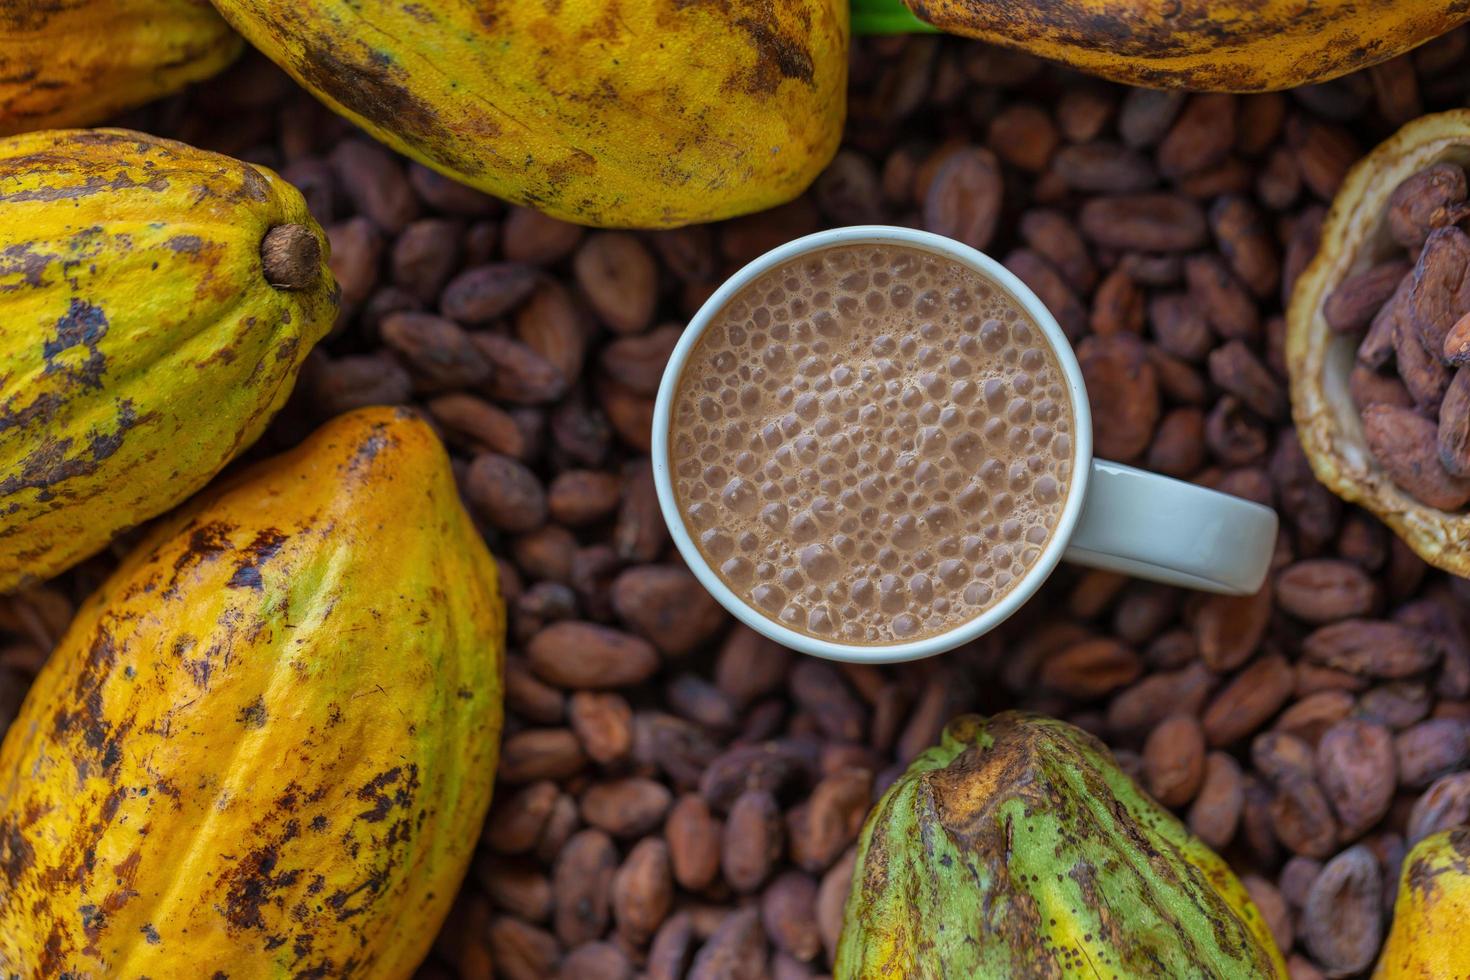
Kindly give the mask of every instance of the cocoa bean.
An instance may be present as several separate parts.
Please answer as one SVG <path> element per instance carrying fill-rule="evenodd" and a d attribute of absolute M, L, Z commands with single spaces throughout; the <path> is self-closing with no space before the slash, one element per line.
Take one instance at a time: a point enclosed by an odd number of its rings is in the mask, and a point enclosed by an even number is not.
<path fill-rule="evenodd" d="M 881 223 L 883 215 L 879 202 L 880 194 L 880 179 L 871 162 L 864 156 L 852 150 L 844 149 L 839 151 L 823 171 L 813 186 L 813 198 L 824 217 L 838 225 L 853 225 Z"/>
<path fill-rule="evenodd" d="M 1349 715 L 1357 704 L 1351 693 L 1337 689 L 1328 689 L 1306 694 L 1282 712 L 1273 726 L 1277 731 L 1297 737 L 1309 744 L 1316 745 L 1326 730 Z"/>
<path fill-rule="evenodd" d="M 560 959 L 560 951 L 555 937 L 546 931 L 512 917 L 504 916 L 493 920 L 488 931 L 487 939 L 498 976 L 502 973 L 510 980 L 543 980 L 554 975 Z"/>
<path fill-rule="evenodd" d="M 1399 784 L 1409 788 L 1422 788 L 1444 775 L 1462 768 L 1470 757 L 1466 723 L 1460 719 L 1432 718 L 1405 729 L 1394 737 L 1394 748 Z"/>
<path fill-rule="evenodd" d="M 1241 876 L 1241 882 L 1260 914 L 1277 945 L 1281 949 L 1291 949 L 1294 938 L 1294 932 L 1291 912 L 1281 894 L 1274 885 L 1259 875 L 1249 874 Z"/>
<path fill-rule="evenodd" d="M 1210 253 L 1199 253 L 1188 257 L 1183 265 L 1190 298 L 1203 313 L 1216 334 L 1229 340 L 1256 341 L 1261 335 L 1261 325 L 1259 313 L 1254 301 L 1220 258 Z"/>
<path fill-rule="evenodd" d="M 568 700 L 568 720 L 588 758 L 603 765 L 608 765 L 626 757 L 632 747 L 632 712 L 626 700 L 616 694 L 577 690 Z"/>
<path fill-rule="evenodd" d="M 577 527 L 595 523 L 608 517 L 617 509 L 621 496 L 621 482 L 617 474 L 585 470 L 566 470 L 557 475 L 548 488 L 547 495 L 548 510 L 552 519 L 563 525 Z"/>
<path fill-rule="evenodd" d="M 373 405 L 400 404 L 408 401 L 412 390 L 412 380 L 407 371 L 393 358 L 385 353 L 361 356 L 350 356 L 330 361 L 315 352 L 307 362 L 305 386 L 320 413 L 328 417 Z"/>
<path fill-rule="evenodd" d="M 1084 235 L 1100 247 L 1153 252 L 1187 251 L 1202 246 L 1206 240 L 1208 231 L 1205 215 L 1194 201 L 1182 196 L 1162 193 L 1145 193 L 1091 198 L 1084 203 L 1079 214 L 1080 227 Z"/>
<path fill-rule="evenodd" d="M 1194 615 L 1193 624 L 1195 640 L 1200 658 L 1210 669 L 1221 672 L 1235 669 L 1245 663 L 1257 650 L 1269 623 L 1272 606 L 1272 588 L 1267 584 L 1254 594 L 1247 596 L 1212 595 L 1202 601 Z"/>
<path fill-rule="evenodd" d="M 1279 841 L 1294 853 L 1320 859 L 1332 854 L 1338 835 L 1338 828 L 1328 801 L 1317 784 L 1307 776 L 1291 775 L 1277 782 L 1270 809 L 1272 825 Z"/>
<path fill-rule="evenodd" d="M 1448 332 L 1460 318 L 1470 312 L 1470 238 L 1459 227 L 1438 228 L 1429 234 L 1413 268 L 1406 315 L 1408 324 L 1417 336 L 1425 352 L 1436 358 L 1442 353 Z"/>
<path fill-rule="evenodd" d="M 1289 779 L 1313 779 L 1315 774 L 1315 762 L 1312 746 L 1302 739 L 1279 730 L 1260 733 L 1251 742 L 1251 761 L 1254 769 L 1273 783 L 1279 784 Z"/>
<path fill-rule="evenodd" d="M 853 695 L 832 666 L 810 658 L 804 658 L 794 666 L 790 674 L 790 690 L 797 704 L 812 715 L 817 725 L 829 738 L 850 741 L 858 741 L 867 726 L 867 711 Z"/>
<path fill-rule="evenodd" d="M 1087 314 L 1082 302 L 1057 269 L 1038 253 L 1027 249 L 1018 249 L 1006 256 L 1004 263 L 1007 269 L 1016 275 L 1026 286 L 1032 290 L 1057 320 L 1065 335 L 1072 340 L 1080 339 L 1086 330 Z"/>
<path fill-rule="evenodd" d="M 411 223 L 394 242 L 389 262 L 392 281 L 422 303 L 431 303 L 459 264 L 461 227 L 458 222 L 441 219 L 424 219 Z"/>
<path fill-rule="evenodd" d="M 1105 276 L 1093 298 L 1093 305 L 1090 317 L 1090 325 L 1094 334 L 1104 335 L 1126 332 L 1137 334 L 1142 333 L 1144 318 L 1144 296 L 1125 267 L 1121 265 Z"/>
<path fill-rule="evenodd" d="M 924 228 L 982 250 L 988 246 L 994 234 L 1002 203 L 1003 187 L 998 161 L 990 151 L 979 147 L 969 147 L 950 154 L 938 168 L 924 198 Z"/>
<path fill-rule="evenodd" d="M 1025 103 L 1015 103 L 1005 108 L 991 120 L 987 136 L 987 145 L 1006 163 L 1025 171 L 1038 172 L 1045 169 L 1061 138 L 1050 116 L 1040 107 Z"/>
<path fill-rule="evenodd" d="M 1420 248 L 1435 229 L 1451 225 L 1460 219 L 1460 207 L 1467 197 L 1467 183 L 1465 171 L 1457 165 L 1447 162 L 1433 165 L 1409 177 L 1399 184 L 1390 195 L 1385 215 L 1390 236 L 1400 245 L 1409 249 Z"/>
<path fill-rule="evenodd" d="M 578 622 L 560 622 L 548 626 L 533 637 L 527 649 L 531 668 L 536 674 L 552 684 L 571 689 L 621 687 L 643 683 L 659 669 L 659 658 L 651 645 L 638 637 L 594 623 Z"/>
<path fill-rule="evenodd" d="M 1331 124 L 1306 120 L 1298 115 L 1288 119 L 1286 130 L 1288 144 L 1293 148 L 1306 186 L 1322 200 L 1329 201 L 1333 198 L 1350 168 L 1362 154 L 1351 134 L 1342 128 Z"/>
<path fill-rule="evenodd" d="M 524 461 L 529 457 L 530 442 L 510 414 L 489 402 L 472 395 L 456 392 L 437 396 L 427 403 L 428 411 L 445 431 L 447 440 L 453 445 L 475 453 L 490 452 Z"/>
<path fill-rule="evenodd" d="M 1393 798 L 1396 774 L 1392 738 L 1386 726 L 1361 719 L 1350 719 L 1337 723 L 1323 734 L 1316 753 L 1318 780 L 1339 819 L 1342 839 L 1354 839 L 1376 824 L 1387 812 Z"/>
<path fill-rule="evenodd" d="M 1156 156 L 1160 172 L 1168 178 L 1177 179 L 1206 169 L 1223 161 L 1235 141 L 1235 95 L 1219 93 L 1205 93 L 1191 96 L 1158 146 Z"/>
<path fill-rule="evenodd" d="M 549 781 L 539 781 L 527 786 L 507 798 L 498 794 L 491 816 L 485 823 L 481 840 L 493 850 L 502 854 L 519 854 L 532 850 L 539 838 L 559 793 L 555 784 Z"/>
<path fill-rule="evenodd" d="M 670 325 L 659 327 L 646 333 L 620 338 L 604 347 L 601 354 L 600 365 L 608 377 L 631 390 L 646 396 L 656 395 L 668 360 L 683 331 L 679 327 Z"/>
<path fill-rule="evenodd" d="M 504 680 L 504 689 L 507 706 L 519 716 L 540 724 L 555 725 L 562 721 L 565 713 L 565 698 L 562 692 L 551 686 L 544 684 L 533 676 L 529 668 L 520 657 L 507 658 Z"/>
<path fill-rule="evenodd" d="M 673 876 L 682 888 L 695 892 L 702 891 L 714 881 L 720 868 L 722 830 L 720 822 L 712 815 L 704 798 L 696 794 L 687 794 L 678 801 L 669 812 L 664 828 Z"/>
<path fill-rule="evenodd" d="M 821 780 L 816 786 L 807 802 L 792 810 L 788 818 L 789 851 L 792 861 L 804 870 L 814 873 L 821 873 L 857 838 L 871 801 L 872 775 L 869 770 L 849 767 L 839 770 Z"/>
<path fill-rule="evenodd" d="M 1322 312 L 1330 328 L 1341 333 L 1355 332 L 1367 326 L 1390 298 L 1412 268 L 1408 263 L 1397 259 L 1389 259 L 1346 277 L 1329 293 L 1323 305 Z"/>
<path fill-rule="evenodd" d="M 836 948 L 842 925 L 844 908 L 850 890 L 856 862 L 857 848 L 851 848 L 824 875 L 819 886 L 816 907 L 816 916 L 828 962 L 835 961 Z"/>
<path fill-rule="evenodd" d="M 1226 753 L 1215 751 L 1205 757 L 1203 777 L 1188 814 L 1187 822 L 1191 831 L 1209 846 L 1217 850 L 1225 848 L 1234 837 L 1244 802 L 1244 789 L 1239 766 L 1233 758 Z"/>
<path fill-rule="evenodd" d="M 585 822 L 619 838 L 639 837 L 661 825 L 672 801 L 672 795 L 664 785 L 651 779 L 631 777 L 593 784 L 583 794 L 580 803 L 581 816 Z"/>
<path fill-rule="evenodd" d="M 1280 655 L 1270 655 L 1257 660 L 1243 670 L 1213 698 L 1201 719 L 1208 744 L 1213 747 L 1226 746 L 1256 731 L 1282 707 L 1291 695 L 1294 679 L 1290 666 Z"/>
<path fill-rule="evenodd" d="M 1188 94 L 1179 90 L 1156 90 L 1130 87 L 1124 94 L 1119 114 L 1118 129 L 1125 143 L 1138 148 L 1152 146 L 1162 139 L 1184 106 Z"/>
<path fill-rule="evenodd" d="M 564 958 L 557 974 L 557 980 L 632 980 L 633 970 L 626 954 L 616 946 L 605 942 L 595 942 L 582 945 L 571 951 Z"/>
<path fill-rule="evenodd" d="M 612 840 L 601 830 L 586 829 L 571 836 L 557 855 L 552 876 L 554 901 L 553 926 L 557 938 L 565 945 L 574 946 L 600 938 L 608 925 L 610 894 L 618 863 L 618 856 Z"/>
<path fill-rule="evenodd" d="M 517 536 L 512 543 L 512 550 L 517 566 L 531 576 L 543 580 L 540 584 L 564 584 L 570 581 L 571 565 L 577 549 L 576 539 L 566 528 L 553 524 L 546 524 L 533 531 Z M 572 617 L 576 611 L 576 596 L 568 590 L 543 590 L 535 596 L 527 596 L 527 605 L 538 617 L 552 621 Z"/>
<path fill-rule="evenodd" d="M 642 946 L 649 941 L 667 916 L 672 905 L 673 889 L 668 848 L 664 841 L 654 836 L 638 841 L 612 879 L 611 906 L 618 933 L 634 946 Z"/>
<path fill-rule="evenodd" d="M 1068 187 L 1075 191 L 1110 194 L 1144 191 L 1156 185 L 1159 180 L 1158 174 L 1146 156 L 1134 149 L 1117 143 L 1102 141 L 1065 146 L 1058 151 L 1052 163 L 1052 169 Z"/>
<path fill-rule="evenodd" d="M 1358 711 L 1365 718 L 1377 721 L 1393 730 L 1403 729 L 1426 717 L 1432 706 L 1432 695 L 1426 685 L 1417 682 L 1397 681 L 1375 687 L 1364 693 L 1358 701 Z"/>
<path fill-rule="evenodd" d="M 1380 404 L 1410 409 L 1414 406 L 1414 398 L 1397 376 L 1382 375 L 1358 362 L 1351 368 L 1349 376 L 1349 390 L 1353 400 L 1360 412 L 1372 405 Z"/>
<path fill-rule="evenodd" d="M 815 915 L 818 887 L 816 879 L 797 871 L 786 871 L 774 878 L 761 896 L 761 917 L 765 931 L 777 949 L 802 962 L 812 961 L 822 949 L 822 942 Z"/>
<path fill-rule="evenodd" d="M 1425 634 L 1396 623 L 1361 619 L 1349 619 L 1319 628 L 1304 639 L 1302 647 L 1303 656 L 1313 662 L 1361 676 L 1380 678 L 1399 678 L 1411 676 L 1430 667 L 1440 652 Z"/>
<path fill-rule="evenodd" d="M 1246 198 L 1237 194 L 1220 197 L 1210 209 L 1208 217 L 1211 229 L 1222 254 L 1238 280 L 1259 300 L 1265 300 L 1275 294 L 1280 285 L 1280 256 L 1261 212 Z"/>
<path fill-rule="evenodd" d="M 1164 806 L 1179 807 L 1190 802 L 1199 790 L 1204 777 L 1205 747 L 1204 734 L 1197 719 L 1189 715 L 1175 714 L 1155 727 L 1144 744 L 1142 761 L 1148 790 Z"/>
<path fill-rule="evenodd" d="M 507 737 L 502 746 L 497 777 L 507 783 L 523 783 L 546 779 L 561 779 L 572 775 L 582 768 L 586 761 L 576 737 L 570 730 L 559 728 L 525 729 Z"/>
<path fill-rule="evenodd" d="M 550 917 L 552 906 L 552 893 L 550 881 L 533 862 L 481 854 L 476 857 L 474 864 L 475 879 L 483 888 L 493 904 L 498 908 L 531 922 L 543 923 Z"/>
<path fill-rule="evenodd" d="M 1091 291 L 1097 280 L 1097 270 L 1086 245 L 1073 222 L 1061 212 L 1048 209 L 1031 209 L 1021 215 L 1018 230 L 1026 244 L 1054 267 L 1068 286 L 1077 294 L 1085 294 Z M 1467 352 L 1470 352 L 1470 339 L 1467 339 Z"/>
<path fill-rule="evenodd" d="M 580 374 L 586 352 L 588 329 L 584 324 L 582 314 L 573 303 L 569 292 L 556 282 L 548 280 L 538 283 L 529 298 L 514 314 L 514 329 L 519 340 L 542 357 L 566 379 L 574 379 Z"/>
<path fill-rule="evenodd" d="M 503 206 L 498 200 L 454 180 L 416 162 L 408 164 L 408 179 L 417 197 L 432 209 L 444 213 L 466 217 L 483 217 L 498 214 Z"/>
<path fill-rule="evenodd" d="M 504 254 L 509 261 L 534 265 L 549 265 L 571 254 L 583 237 L 584 229 L 576 225 L 553 218 L 531 208 L 511 207 L 507 213 L 504 226 Z"/>
<path fill-rule="evenodd" d="M 531 266 L 512 263 L 501 263 L 472 267 L 459 273 L 449 280 L 439 297 L 439 308 L 444 315 L 462 323 L 478 325 L 488 323 L 510 312 L 530 297 L 537 284 L 537 274 Z"/>
<path fill-rule="evenodd" d="M 1364 433 L 1370 450 L 1396 485 L 1426 504 L 1444 510 L 1457 510 L 1470 500 L 1470 479 L 1454 476 L 1445 469 L 1439 457 L 1436 424 L 1406 409 L 1381 404 L 1368 407 L 1363 413 Z"/>
<path fill-rule="evenodd" d="M 758 890 L 768 877 L 775 861 L 779 859 L 784 846 L 783 826 L 780 811 L 774 797 L 768 791 L 752 789 L 741 793 L 732 803 L 724 828 L 721 851 L 721 866 L 724 880 L 738 892 L 749 893 Z"/>
<path fill-rule="evenodd" d="M 1299 910 L 1305 906 L 1312 886 L 1322 869 L 1322 863 L 1314 859 L 1296 855 L 1288 859 L 1283 866 L 1279 878 L 1279 890 L 1284 900 L 1292 907 Z"/>
<path fill-rule="evenodd" d="M 354 139 L 338 143 L 328 158 L 337 175 L 339 184 L 355 207 L 381 229 L 395 235 L 403 231 L 419 213 L 419 205 L 401 165 L 386 148 L 366 140 Z"/>
<path fill-rule="evenodd" d="M 1372 579 L 1358 566 L 1343 560 L 1319 559 L 1296 562 L 1283 570 L 1276 579 L 1276 593 L 1278 602 L 1288 613 L 1307 622 L 1320 624 L 1369 615 L 1377 605 L 1378 591 Z"/>
<path fill-rule="evenodd" d="M 651 562 L 658 558 L 669 540 L 668 533 L 659 505 L 651 467 L 647 458 L 629 461 L 625 469 L 622 482 L 622 493 L 613 534 L 614 548 L 617 558 L 631 562 Z"/>
<path fill-rule="evenodd" d="M 578 286 L 586 297 L 597 317 L 615 333 L 628 334 L 646 329 L 651 321 L 657 299 L 658 271 L 653 259 L 635 236 L 624 232 L 597 232 L 588 236 L 577 249 L 572 265 Z"/>
<path fill-rule="evenodd" d="M 1470 362 L 1470 313 L 1467 313 L 1454 322 L 1446 333 L 1441 351 L 1442 358 L 1448 363 L 1458 367 Z"/>
<path fill-rule="evenodd" d="M 490 380 L 484 385 L 485 392 L 495 399 L 521 405 L 535 405 L 556 401 L 567 389 L 567 377 L 551 362 L 528 345 L 496 333 L 480 332 L 471 335 L 473 343 L 491 366 Z"/>
<path fill-rule="evenodd" d="M 1160 348 L 1177 357 L 1196 362 L 1204 359 L 1215 343 L 1209 324 L 1195 303 L 1186 293 L 1156 293 L 1148 302 L 1148 321 L 1153 338 Z"/>
<path fill-rule="evenodd" d="M 717 811 L 729 810 L 738 795 L 748 790 L 777 793 L 810 775 L 811 767 L 794 745 L 776 740 L 756 745 L 737 745 L 710 761 L 699 780 L 700 792 Z"/>
<path fill-rule="evenodd" d="M 1041 669 L 1039 680 L 1046 688 L 1080 700 L 1102 697 L 1132 683 L 1142 671 L 1141 660 L 1135 652 L 1113 640 L 1099 639 L 1075 644 L 1047 660 Z"/>
<path fill-rule="evenodd" d="M 1215 676 L 1200 663 L 1192 663 L 1178 670 L 1150 673 L 1116 695 L 1108 707 L 1107 722 L 1110 730 L 1120 735 L 1135 733 L 1140 734 L 1152 728 L 1171 713 L 1199 714 L 1215 686 Z"/>
<path fill-rule="evenodd" d="M 682 567 L 647 565 L 633 567 L 621 573 L 613 583 L 611 597 L 613 606 L 619 617 L 638 633 L 649 640 L 667 657 L 688 654 L 714 635 L 727 621 L 724 611 L 690 573 Z"/>
<path fill-rule="evenodd" d="M 1470 372 L 1461 367 L 1456 372 L 1446 392 L 1438 413 L 1437 446 L 1439 460 L 1446 472 L 1455 477 L 1470 477 Z"/>
<path fill-rule="evenodd" d="M 1424 838 L 1442 830 L 1463 825 L 1470 821 L 1470 772 L 1456 772 L 1441 777 L 1433 782 L 1425 792 L 1414 804 L 1408 818 L 1406 832 L 1408 846 L 1412 847 Z"/>
<path fill-rule="evenodd" d="M 1382 917 L 1380 908 L 1381 870 L 1371 851 L 1360 845 L 1343 851 L 1326 864 L 1313 883 L 1302 911 L 1302 932 L 1307 949 L 1331 977 L 1349 976 L 1367 970 L 1378 950 L 1382 936 Z"/>
<path fill-rule="evenodd" d="M 1099 455 L 1122 462 L 1129 462 L 1141 456 L 1148 447 L 1161 413 L 1157 376 L 1142 341 L 1129 334 L 1087 337 L 1078 348 L 1078 357 L 1093 409 L 1095 447 Z"/>
<path fill-rule="evenodd" d="M 766 973 L 765 966 L 768 950 L 756 909 L 749 908 L 729 914 L 696 954 L 687 980 L 763 980 Z"/>

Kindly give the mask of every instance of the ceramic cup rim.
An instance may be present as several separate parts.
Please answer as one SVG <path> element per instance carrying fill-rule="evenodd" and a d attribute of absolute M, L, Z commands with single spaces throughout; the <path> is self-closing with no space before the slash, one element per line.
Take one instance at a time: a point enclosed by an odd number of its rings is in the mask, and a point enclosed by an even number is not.
<path fill-rule="evenodd" d="M 1079 363 L 1071 345 L 1053 315 L 1021 280 L 991 257 L 963 243 L 926 231 L 886 225 L 864 225 L 825 230 L 790 241 L 756 258 L 734 273 L 704 302 L 688 324 L 672 352 L 661 379 L 652 420 L 651 459 L 660 511 L 680 555 L 704 588 L 734 617 L 763 635 L 791 649 L 830 660 L 872 664 L 895 663 L 925 658 L 956 648 L 995 628 L 1029 600 L 1057 567 L 1078 523 L 1085 499 L 1093 452 L 1090 409 Z M 857 645 L 822 639 L 793 630 L 753 608 L 726 586 L 700 553 L 678 510 L 668 460 L 671 411 L 680 375 L 695 345 L 716 315 L 747 284 L 772 267 L 808 253 L 851 244 L 893 244 L 932 252 L 976 269 L 1006 291 L 1024 309 L 1041 330 L 1058 361 L 1067 384 L 1073 408 L 1073 457 L 1068 496 L 1054 531 L 1036 562 L 1008 593 L 981 614 L 945 632 L 907 642 L 878 645 Z"/>

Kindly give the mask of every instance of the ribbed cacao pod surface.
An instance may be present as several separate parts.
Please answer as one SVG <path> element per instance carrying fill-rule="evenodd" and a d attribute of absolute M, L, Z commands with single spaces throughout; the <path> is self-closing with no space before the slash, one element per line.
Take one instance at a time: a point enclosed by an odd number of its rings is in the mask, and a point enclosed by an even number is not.
<path fill-rule="evenodd" d="M 1008 711 L 987 719 L 968 714 L 949 722 L 939 745 L 920 755 L 873 809 L 863 830 L 833 976 L 838 978 L 1041 977 L 1286 977 L 1284 962 L 1258 910 L 1228 866 L 1122 772 L 1098 740 L 1063 721 Z"/>
<path fill-rule="evenodd" d="M 1391 929 L 1373 976 L 1375 980 L 1435 980 L 1470 976 L 1470 945 L 1465 942 L 1465 923 L 1470 917 L 1470 827 L 1459 827 L 1431 834 L 1411 849 L 1403 862 Z"/>
<path fill-rule="evenodd" d="M 1010 3 L 993 0 L 903 0 L 919 19 L 941 30 L 1028 52 L 1124 84 L 1155 88 L 1243 92 L 1270 91 L 1322 82 L 1383 62 L 1445 33 L 1470 19 L 1468 0 L 1379 0 L 1370 4 L 1351 0 L 1249 0 L 1054 0 L 1044 3 Z"/>
<path fill-rule="evenodd" d="M 387 0 L 215 0 L 220 11 L 247 39 L 327 104 L 388 145 L 466 184 L 566 220 L 597 226 L 670 227 L 762 210 L 795 198 L 813 181 L 836 151 L 845 114 L 849 0 L 723 0 L 719 3 L 658 2 L 481 3 L 441 0 L 404 4 Z"/>
<path fill-rule="evenodd" d="M 363 409 L 328 423 L 294 451 L 256 465 L 211 488 L 156 528 L 82 608 L 36 682 L 0 750 L 0 970 L 6 976 L 139 977 L 407 977 L 424 955 L 454 898 L 490 799 L 500 737 L 504 615 L 493 560 L 459 500 L 447 455 L 428 425 L 403 409 Z"/>
<path fill-rule="evenodd" d="M 1326 304 L 1344 280 L 1367 271 L 1402 252 L 1389 229 L 1390 198 L 1398 186 L 1412 176 L 1440 162 L 1470 164 L 1470 110 L 1459 109 L 1421 117 L 1406 125 L 1358 162 L 1343 181 L 1321 230 L 1321 244 L 1312 262 L 1296 282 L 1287 313 L 1288 329 L 1286 344 L 1292 411 L 1300 441 L 1318 480 L 1343 499 L 1368 509 L 1385 523 L 1425 561 L 1459 576 L 1470 575 L 1470 513 L 1431 506 L 1397 485 L 1392 474 L 1370 449 L 1364 422 L 1350 384 L 1359 337 L 1331 328 Z"/>
<path fill-rule="evenodd" d="M 0 592 L 49 577 L 105 546 L 117 533 L 163 512 L 197 490 L 258 437 L 289 395 L 304 357 L 334 322 L 338 290 L 327 265 L 328 243 L 297 190 L 265 168 L 163 139 L 123 130 L 66 130 L 25 134 L 0 140 Z"/>
<path fill-rule="evenodd" d="M 243 50 L 244 42 L 205 0 L 11 0 L 0 6 L 0 135 L 96 123 L 115 113 L 181 89 L 186 84 L 209 77 L 227 65 Z"/>

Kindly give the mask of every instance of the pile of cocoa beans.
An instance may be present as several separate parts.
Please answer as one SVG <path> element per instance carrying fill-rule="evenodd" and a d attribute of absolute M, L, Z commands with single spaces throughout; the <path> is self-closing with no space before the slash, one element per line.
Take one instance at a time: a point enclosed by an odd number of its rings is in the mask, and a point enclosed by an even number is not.
<path fill-rule="evenodd" d="M 510 978 L 803 978 L 828 974 L 861 820 L 875 798 L 956 713 L 1021 707 L 1066 718 L 1098 734 L 1146 787 L 1238 868 L 1290 960 L 1294 980 L 1355 975 L 1370 967 L 1382 941 L 1404 847 L 1429 831 L 1470 818 L 1470 588 L 1428 568 L 1371 515 L 1344 505 L 1315 481 L 1290 424 L 1282 353 L 1283 299 L 1315 249 L 1324 209 L 1353 161 L 1410 117 L 1467 101 L 1467 33 L 1462 30 L 1364 73 L 1292 93 L 1242 96 L 1127 90 L 975 42 L 926 36 L 860 41 L 853 55 L 848 142 L 812 189 L 791 205 L 718 225 L 655 233 L 588 231 L 472 193 L 360 136 L 256 57 L 197 90 L 120 121 L 273 166 L 301 188 L 330 235 L 344 313 L 255 456 L 280 450 L 335 413 L 374 402 L 418 406 L 452 448 L 465 499 L 500 560 L 511 625 L 505 741 L 495 801 L 464 889 L 421 978 Z M 840 666 L 792 654 L 735 625 L 678 562 L 655 503 L 648 457 L 652 402 L 663 365 L 687 318 L 728 273 L 770 247 L 823 227 L 863 222 L 914 224 L 962 239 L 1003 259 L 1052 309 L 1077 347 L 1091 397 L 1098 453 L 1276 506 L 1284 521 L 1269 586 L 1252 598 L 1218 598 L 1065 567 L 1005 628 L 947 656 L 890 668 Z M 60 579 L 0 604 L 0 726 L 4 726 L 77 601 L 100 582 L 125 542 Z"/>

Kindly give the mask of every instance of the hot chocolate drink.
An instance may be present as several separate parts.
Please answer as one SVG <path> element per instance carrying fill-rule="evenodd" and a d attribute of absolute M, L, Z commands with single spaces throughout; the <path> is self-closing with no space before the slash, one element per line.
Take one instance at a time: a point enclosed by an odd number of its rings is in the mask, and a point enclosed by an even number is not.
<path fill-rule="evenodd" d="M 1064 374 L 1044 335 L 1019 304 L 984 274 L 941 255 L 897 244 L 850 244 L 809 253 L 767 270 L 730 299 L 698 339 L 678 380 L 669 438 L 672 483 L 683 521 L 702 555 L 728 587 L 752 607 L 793 630 L 839 643 L 867 645 L 907 642 L 950 631 L 995 605 L 1035 564 L 1058 524 L 1069 490 L 1073 461 L 1074 410 Z"/>

